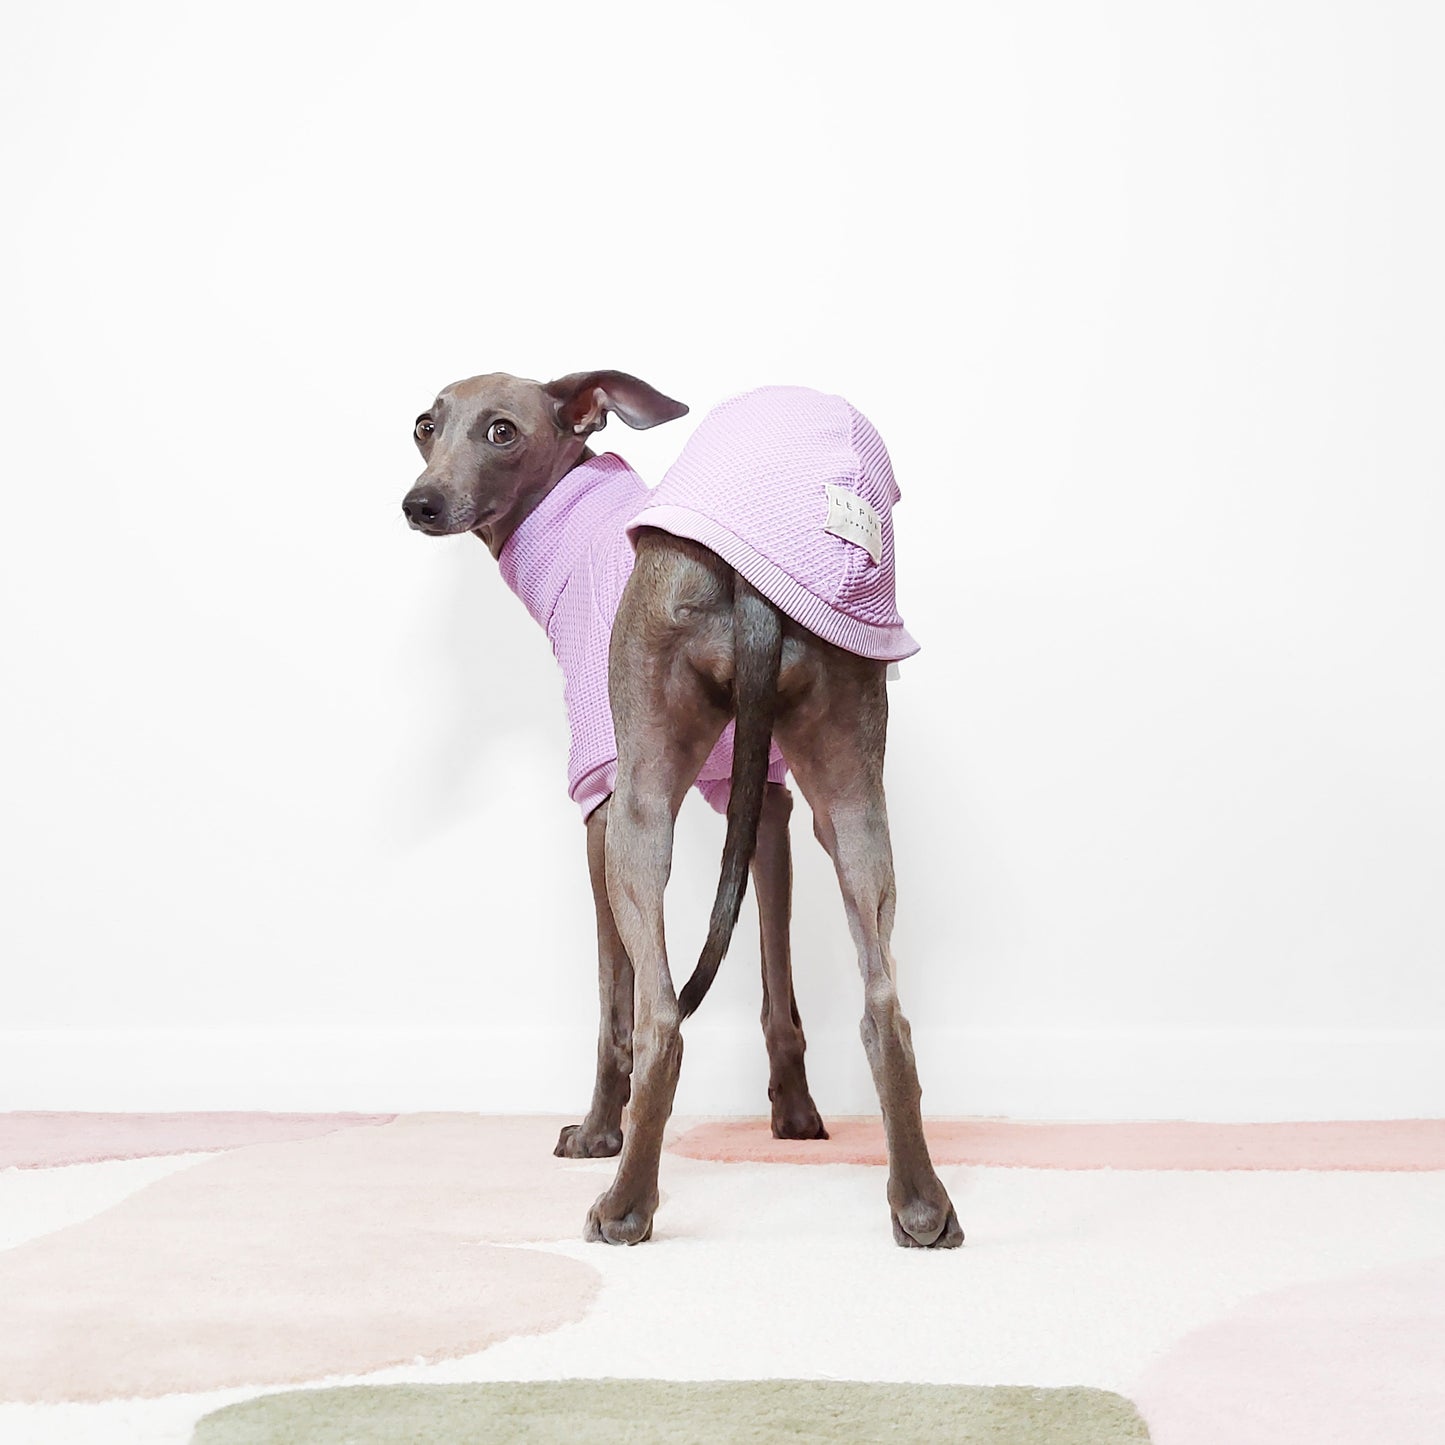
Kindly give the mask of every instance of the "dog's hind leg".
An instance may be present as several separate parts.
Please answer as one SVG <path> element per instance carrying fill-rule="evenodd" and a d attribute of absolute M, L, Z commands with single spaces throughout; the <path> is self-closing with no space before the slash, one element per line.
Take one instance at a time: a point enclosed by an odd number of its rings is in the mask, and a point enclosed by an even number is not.
<path fill-rule="evenodd" d="M 618 1155 L 622 1147 L 621 1116 L 629 1097 L 632 1062 L 633 997 L 634 985 L 633 969 L 615 925 L 605 884 L 605 841 L 610 799 L 594 810 L 587 819 L 587 855 L 597 920 L 600 1010 L 596 1081 L 591 1105 L 582 1124 L 564 1126 L 553 1153 L 560 1157 L 602 1157 Z"/>
<path fill-rule="evenodd" d="M 606 881 L 616 925 L 635 974 L 632 1094 L 617 1176 L 588 1212 L 587 1239 L 632 1245 L 649 1238 L 658 1201 L 658 1173 L 664 1128 L 672 1107 L 682 1056 L 681 1017 L 664 941 L 663 893 L 670 874 L 675 814 L 730 717 L 725 677 L 731 652 L 731 583 L 727 569 L 702 547 L 646 532 L 639 539 L 635 568 L 621 600 L 612 635 L 610 685 L 618 749 L 618 774 L 606 825 Z"/>
<path fill-rule="evenodd" d="M 793 798 L 785 785 L 769 783 L 766 787 L 751 872 L 760 919 L 763 995 L 762 1024 L 769 1061 L 772 1135 L 786 1139 L 825 1139 L 829 1137 L 809 1092 L 804 1063 L 805 1040 L 793 988 L 790 946 L 792 871 L 789 824 Z"/>
<path fill-rule="evenodd" d="M 783 671 L 784 702 L 775 724 L 779 743 L 813 811 L 817 836 L 834 861 L 864 983 L 865 1011 L 860 1030 L 882 1108 L 889 1155 L 888 1197 L 896 1242 L 909 1247 L 955 1247 L 964 1238 L 949 1197 L 932 1165 L 923 1131 L 918 1080 L 909 1025 L 899 1006 L 889 945 L 895 905 L 895 882 L 882 777 L 887 715 L 886 664 L 855 656 L 810 637 Z"/>

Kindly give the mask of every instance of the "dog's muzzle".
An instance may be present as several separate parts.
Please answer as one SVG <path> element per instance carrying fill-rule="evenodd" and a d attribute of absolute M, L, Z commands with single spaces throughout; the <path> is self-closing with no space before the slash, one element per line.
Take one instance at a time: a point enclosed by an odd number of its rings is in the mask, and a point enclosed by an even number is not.
<path fill-rule="evenodd" d="M 441 532 L 447 530 L 446 521 L 448 509 L 446 499 L 439 489 L 432 487 L 416 487 L 403 498 L 402 509 L 410 527 L 425 532 Z"/>

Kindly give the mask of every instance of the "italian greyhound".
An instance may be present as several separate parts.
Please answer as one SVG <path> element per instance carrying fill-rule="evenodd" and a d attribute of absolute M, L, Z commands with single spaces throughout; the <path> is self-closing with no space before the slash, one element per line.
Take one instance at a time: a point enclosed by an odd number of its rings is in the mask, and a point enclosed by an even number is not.
<path fill-rule="evenodd" d="M 672 1109 L 683 1049 L 680 1025 L 705 995 L 731 938 L 750 870 L 761 917 L 764 1033 L 769 1060 L 773 1134 L 782 1138 L 827 1138 L 804 1069 L 804 1036 L 793 990 L 789 944 L 791 894 L 790 793 L 766 777 L 774 738 L 813 812 L 815 833 L 835 865 L 864 984 L 862 1038 L 881 1104 L 889 1156 L 888 1198 L 895 1241 L 905 1247 L 952 1248 L 964 1240 L 957 1216 L 928 1155 L 909 1025 L 899 1006 L 889 945 L 895 905 L 894 873 L 882 778 L 887 716 L 886 663 L 841 649 L 795 623 L 709 548 L 647 526 L 636 535 L 635 560 L 612 625 L 608 679 L 617 755 L 615 788 L 586 819 L 587 856 L 597 919 L 601 1013 L 595 1089 L 585 1120 L 564 1129 L 554 1152 L 565 1157 L 621 1156 L 615 1179 L 587 1214 L 587 1239 L 633 1245 L 651 1237 L 664 1129 Z M 688 408 L 624 372 L 575 373 L 544 384 L 503 374 L 479 376 L 446 386 L 413 426 L 425 468 L 401 504 L 410 527 L 429 535 L 475 534 L 497 559 L 518 527 L 572 469 L 595 456 L 588 441 L 612 413 L 637 430 L 684 416 Z M 679 996 L 675 991 L 664 942 L 663 905 L 678 808 L 729 721 L 735 719 L 733 770 L 720 882 L 702 958 Z"/>

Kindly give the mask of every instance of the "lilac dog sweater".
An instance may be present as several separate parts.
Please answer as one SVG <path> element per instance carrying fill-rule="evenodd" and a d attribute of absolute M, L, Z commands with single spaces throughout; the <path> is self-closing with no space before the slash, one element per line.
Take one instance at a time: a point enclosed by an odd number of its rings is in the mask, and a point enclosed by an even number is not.
<path fill-rule="evenodd" d="M 616 776 L 616 751 L 607 682 L 610 629 L 634 561 L 632 546 L 638 528 L 650 526 L 698 541 L 715 551 L 796 622 L 848 651 L 882 660 L 898 660 L 919 650 L 895 609 L 891 506 L 900 498 L 886 450 L 871 423 L 842 399 L 801 388 L 774 387 L 748 392 L 724 401 L 705 417 L 659 486 L 650 491 L 623 459 L 610 452 L 584 462 L 567 474 L 515 531 L 498 558 L 503 577 L 546 631 L 564 675 L 564 694 L 571 730 L 569 793 L 585 817 L 612 793 Z M 716 811 L 725 811 L 731 781 L 733 729 L 730 723 L 700 772 L 696 785 Z M 786 764 L 775 743 L 767 777 L 776 783 L 786 778 Z"/>

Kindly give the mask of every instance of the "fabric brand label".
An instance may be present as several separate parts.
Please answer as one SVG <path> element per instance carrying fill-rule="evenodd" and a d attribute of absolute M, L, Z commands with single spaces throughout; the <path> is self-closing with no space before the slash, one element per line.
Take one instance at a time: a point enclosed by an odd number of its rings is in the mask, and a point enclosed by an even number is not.
<path fill-rule="evenodd" d="M 831 483 L 825 483 L 828 502 L 828 512 L 824 531 L 861 547 L 867 551 L 875 564 L 881 560 L 883 540 L 881 521 L 878 514 L 867 501 L 845 488 Z"/>

